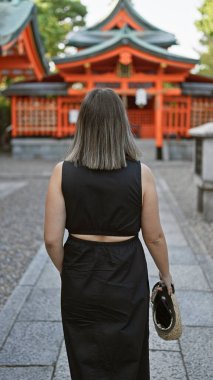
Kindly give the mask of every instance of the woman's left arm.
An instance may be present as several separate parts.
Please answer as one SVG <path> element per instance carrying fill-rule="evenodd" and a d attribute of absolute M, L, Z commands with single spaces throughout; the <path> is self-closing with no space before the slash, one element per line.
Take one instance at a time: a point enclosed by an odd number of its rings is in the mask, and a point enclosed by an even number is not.
<path fill-rule="evenodd" d="M 47 252 L 56 268 L 61 272 L 64 254 L 63 241 L 65 227 L 66 213 L 64 200 L 61 188 L 62 172 L 62 167 L 63 161 L 55 165 L 51 175 L 46 196 L 45 205 L 44 232 L 44 239 L 45 245 Z"/>

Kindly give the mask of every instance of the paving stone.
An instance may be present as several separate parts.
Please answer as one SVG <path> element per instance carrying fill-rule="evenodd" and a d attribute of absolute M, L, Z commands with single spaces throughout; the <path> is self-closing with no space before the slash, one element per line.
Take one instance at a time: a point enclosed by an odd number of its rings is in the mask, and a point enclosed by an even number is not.
<path fill-rule="evenodd" d="M 17 319 L 19 321 L 23 320 L 28 321 L 61 321 L 60 289 L 56 288 L 51 289 L 47 288 L 34 288 L 28 299 L 23 306 L 21 311 Z"/>
<path fill-rule="evenodd" d="M 51 380 L 52 378 L 53 368 L 52 366 L 48 366 L 32 367 L 28 366 L 30 367 L 1 367 L 0 370 L 0 379 L 3 380 Z"/>
<path fill-rule="evenodd" d="M 3 348 L 0 352 L 0 365 L 16 365 L 20 366 L 31 365 L 54 365 L 56 362 L 63 338 L 63 332 L 61 322 L 29 322 L 16 322 L 8 337 L 6 342 Z"/>
<path fill-rule="evenodd" d="M 171 223 L 171 225 L 177 223 L 177 221 L 174 215 L 170 213 L 162 213 L 161 211 L 160 216 L 161 224 L 163 225 L 165 223 Z"/>
<path fill-rule="evenodd" d="M 7 336 L 8 336 L 9 332 L 13 325 L 16 318 L 22 307 L 22 306 L 30 293 L 32 289 L 31 287 L 27 286 L 17 286 L 8 300 L 1 311 L 0 316 L 0 347 L 2 347 Z"/>
<path fill-rule="evenodd" d="M 51 289 L 61 288 L 61 280 L 60 275 L 58 271 L 55 267 L 53 263 L 51 263 L 48 261 L 45 266 L 43 271 L 36 285 L 36 287 L 41 288 L 53 288 Z"/>
<path fill-rule="evenodd" d="M 189 265 L 177 264 L 173 265 L 173 263 L 170 267 L 172 275 L 173 275 L 174 281 L 177 285 L 178 289 L 200 290 L 204 291 L 205 290 L 210 290 L 210 289 L 203 273 L 203 272 L 199 266 L 200 265 Z"/>
<path fill-rule="evenodd" d="M 197 264 L 197 261 L 194 254 L 189 246 L 180 247 L 176 246 L 170 246 L 169 250 L 168 248 L 169 260 L 170 264 L 182 264 L 186 265 L 191 264 Z M 144 244 L 144 249 L 146 256 L 148 262 L 149 260 L 150 265 L 152 265 L 156 266 L 150 253 L 148 250 L 148 249 Z"/>
<path fill-rule="evenodd" d="M 171 233 L 165 234 L 165 236 L 168 247 L 173 246 L 175 245 L 180 247 L 184 247 L 188 246 L 188 243 L 184 237 L 182 233 L 179 234 L 175 232 L 173 233 Z"/>
<path fill-rule="evenodd" d="M 199 291 L 181 290 L 177 290 L 177 298 L 179 303 L 182 320 L 183 325 L 194 326 L 200 326 L 213 327 L 213 296 L 212 292 Z"/>
<path fill-rule="evenodd" d="M 213 345 L 213 328 L 187 327 L 186 325 L 184 329 L 184 333 L 180 339 L 180 343 L 184 358 L 184 360 L 187 370 L 188 375 L 190 380 L 199 380 L 203 379 L 208 380 L 213 380 L 213 363 L 212 359 Z"/>
<path fill-rule="evenodd" d="M 163 230 L 165 234 L 166 235 L 170 233 L 177 233 L 178 235 L 182 234 L 182 232 L 177 222 L 173 222 L 173 223 L 165 221 L 162 224 L 161 222 Z"/>
<path fill-rule="evenodd" d="M 42 272 L 46 262 L 47 262 L 48 258 L 46 250 L 44 246 L 44 244 L 42 244 L 36 255 L 33 259 L 22 277 L 20 281 L 20 285 L 35 285 L 35 284 L 39 277 Z"/>
<path fill-rule="evenodd" d="M 163 197 L 161 201 L 159 201 L 159 211 L 161 216 L 163 213 L 167 215 L 170 213 L 171 213 L 170 207 L 163 201 Z"/>
<path fill-rule="evenodd" d="M 197 264 L 197 261 L 193 252 L 191 248 L 188 246 L 181 247 L 170 245 L 169 250 L 169 255 L 170 263 L 173 264 L 185 264 L 183 265 L 192 264 Z"/>
<path fill-rule="evenodd" d="M 202 290 L 200 291 L 206 290 L 210 290 L 210 289 L 207 282 L 201 269 L 198 265 L 171 264 L 171 261 L 170 263 L 170 272 L 172 275 L 175 284 L 177 289 L 198 290 Z M 155 264 L 153 263 L 148 259 L 147 261 L 148 263 L 148 268 L 149 276 L 153 276 L 158 277 L 158 272 L 159 272 Z"/>
<path fill-rule="evenodd" d="M 159 210 L 160 212 L 160 218 L 161 224 L 165 231 L 167 226 L 168 227 L 169 224 L 170 226 L 170 231 L 172 227 L 172 226 L 176 226 L 177 225 L 177 221 L 173 215 L 170 211 L 166 212 L 165 210 L 165 212 L 161 210 Z"/>
<path fill-rule="evenodd" d="M 152 351 L 151 349 L 150 354 L 150 368 L 151 380 L 187 380 L 186 374 L 184 366 L 180 352 L 156 351 Z"/>
<path fill-rule="evenodd" d="M 63 341 L 61 349 L 57 363 L 55 373 L 53 379 L 54 380 L 70 380 L 70 374 L 69 367 L 66 350 L 65 346 L 65 342 Z"/>
<path fill-rule="evenodd" d="M 206 258 L 205 262 L 202 263 L 202 267 L 204 271 L 207 278 L 209 284 L 212 290 L 213 290 L 212 277 L 213 279 L 213 261 L 211 257 L 210 256 L 206 257 Z"/>

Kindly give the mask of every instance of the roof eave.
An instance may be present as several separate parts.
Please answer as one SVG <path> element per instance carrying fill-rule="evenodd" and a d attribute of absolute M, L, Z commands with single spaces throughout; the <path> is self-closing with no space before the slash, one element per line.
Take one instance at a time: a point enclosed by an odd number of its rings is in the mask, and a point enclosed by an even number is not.
<path fill-rule="evenodd" d="M 108 41 L 83 50 L 76 54 L 71 57 L 58 58 L 58 57 L 53 58 L 54 64 L 62 64 L 71 62 L 75 62 L 92 57 L 110 50 L 123 44 L 124 45 L 128 43 L 133 46 L 140 49 L 140 47 L 144 51 L 152 54 L 156 56 L 170 60 L 192 64 L 196 64 L 201 61 L 198 59 L 190 58 L 177 55 L 170 52 L 164 49 L 150 44 L 146 42 L 142 41 L 135 37 L 127 37 L 123 36 L 119 36 Z"/>
<path fill-rule="evenodd" d="M 29 24 L 33 17 L 34 7 L 35 9 L 35 4 L 32 3 L 32 7 L 27 17 L 22 24 L 18 29 L 9 35 L 8 34 L 8 39 L 6 40 L 2 38 L 2 41 L 0 37 L 0 46 L 3 46 L 8 44 L 13 41 L 15 42 L 15 41 L 21 33 L 26 27 Z"/>
<path fill-rule="evenodd" d="M 36 6 L 34 6 L 33 13 L 32 21 L 32 25 L 33 33 L 37 49 L 38 54 L 43 67 L 44 71 L 45 74 L 49 74 L 49 64 L 45 56 L 45 52 L 44 48 L 39 31 L 38 27 L 37 18 L 37 11 Z"/>
<path fill-rule="evenodd" d="M 22 25 L 13 33 L 11 34 L 9 39 L 7 40 L 7 44 L 13 41 L 15 43 L 19 35 L 24 31 L 27 26 L 27 25 L 31 25 L 32 30 L 33 32 L 34 40 L 38 55 L 44 72 L 44 75 L 49 73 L 49 65 L 45 57 L 45 53 L 42 41 L 40 35 L 37 22 L 37 10 L 36 5 L 32 3 L 32 6 L 27 17 L 24 21 Z M 1 38 L 0 40 L 0 46 L 1 44 Z"/>
<path fill-rule="evenodd" d="M 209 83 L 193 82 L 185 82 L 181 83 L 182 92 L 184 95 L 203 96 L 212 97 L 213 95 L 213 83 Z"/>
<path fill-rule="evenodd" d="M 67 90 L 68 86 L 67 83 L 59 82 L 52 83 L 38 82 L 39 83 L 35 82 L 30 83 L 24 82 L 26 83 L 18 83 L 10 85 L 7 89 L 6 89 L 1 93 L 5 96 L 30 96 L 34 95 L 38 96 L 55 95 L 67 95 Z"/>
<path fill-rule="evenodd" d="M 82 37 L 82 39 L 78 39 L 76 40 L 75 38 L 67 40 L 66 46 L 74 47 L 79 48 L 87 48 L 100 44 L 109 40 L 110 38 L 109 36 L 108 39 L 103 39 L 102 41 L 98 40 L 94 42 L 95 41 L 84 41 Z M 178 45 L 176 38 L 171 36 L 171 38 L 161 42 L 155 41 L 150 44 L 164 48 L 168 48 L 174 45 Z M 142 39 L 141 37 L 140 39 Z"/>

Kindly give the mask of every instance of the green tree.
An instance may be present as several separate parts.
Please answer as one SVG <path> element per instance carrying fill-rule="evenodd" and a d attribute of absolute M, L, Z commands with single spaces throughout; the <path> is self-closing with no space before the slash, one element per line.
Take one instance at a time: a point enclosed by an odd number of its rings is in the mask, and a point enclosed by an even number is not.
<path fill-rule="evenodd" d="M 60 43 L 64 43 L 66 35 L 70 31 L 75 27 L 80 27 L 85 25 L 85 17 L 87 13 L 86 7 L 78 0 L 34 0 L 37 6 L 39 30 L 41 34 L 47 56 L 51 57 L 55 56 L 64 49 L 60 47 Z"/>
<path fill-rule="evenodd" d="M 198 30 L 202 32 L 202 36 L 200 40 L 201 44 L 205 47 L 205 51 L 201 53 L 201 66 L 200 73 L 208 75 L 213 75 L 213 11 L 212 0 L 204 0 L 202 6 L 201 5 L 198 9 L 201 15 L 201 18 L 195 22 L 195 24 Z"/>

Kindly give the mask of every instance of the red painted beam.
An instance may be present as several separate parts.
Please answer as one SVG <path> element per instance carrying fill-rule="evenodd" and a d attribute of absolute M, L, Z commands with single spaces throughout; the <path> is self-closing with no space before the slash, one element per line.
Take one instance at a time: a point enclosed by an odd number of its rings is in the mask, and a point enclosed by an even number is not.
<path fill-rule="evenodd" d="M 85 74 L 74 74 L 70 73 L 70 74 L 63 71 L 61 71 L 61 75 L 62 75 L 66 82 L 86 82 L 91 80 L 95 82 L 106 82 L 104 81 L 113 82 L 118 82 L 122 83 L 125 82 L 130 82 L 134 83 L 139 81 L 140 82 L 158 82 L 159 78 L 158 74 L 154 75 L 144 74 L 133 74 L 133 76 L 128 78 L 122 78 L 113 74 L 104 74 L 100 75 L 92 74 L 91 75 Z M 184 81 L 187 74 L 165 74 L 161 76 L 161 80 L 165 82 L 182 82 Z"/>
<path fill-rule="evenodd" d="M 32 68 L 32 64 L 29 61 L 27 57 L 27 56 L 9 55 L 7 56 L 1 56 L 0 59 L 0 70 L 4 70 L 19 69 L 28 69 Z"/>
<path fill-rule="evenodd" d="M 175 67 L 184 69 L 189 70 L 195 66 L 194 64 L 190 63 L 182 62 L 178 62 L 171 59 L 163 58 L 156 56 L 153 54 L 138 50 L 128 45 L 124 45 L 116 48 L 108 52 L 102 53 L 96 56 L 85 59 L 81 61 L 73 62 L 72 62 L 59 63 L 55 65 L 61 70 L 66 69 L 73 67 L 78 67 L 90 62 L 91 63 L 96 62 L 102 64 L 103 61 L 118 55 L 123 52 L 127 52 L 131 54 L 136 57 L 140 58 L 149 62 L 152 62 L 160 64 L 165 64 L 169 67 Z"/>
<path fill-rule="evenodd" d="M 43 80 L 41 79 L 45 76 L 45 72 L 40 61 L 40 59 L 38 55 L 37 49 L 34 42 L 34 39 L 30 23 L 25 29 L 23 32 L 23 38 L 24 44 L 26 51 L 28 57 L 30 61 L 33 66 L 35 73 L 36 76 L 38 80 Z"/>

